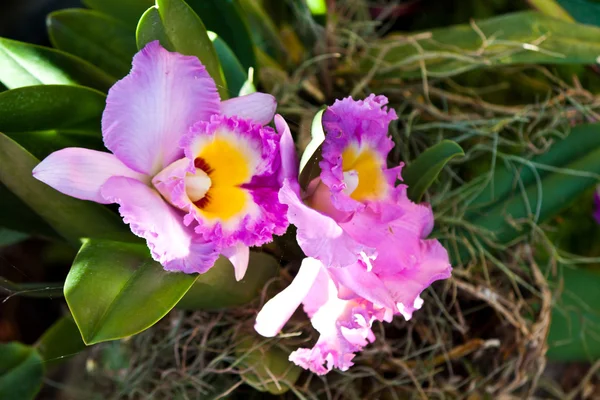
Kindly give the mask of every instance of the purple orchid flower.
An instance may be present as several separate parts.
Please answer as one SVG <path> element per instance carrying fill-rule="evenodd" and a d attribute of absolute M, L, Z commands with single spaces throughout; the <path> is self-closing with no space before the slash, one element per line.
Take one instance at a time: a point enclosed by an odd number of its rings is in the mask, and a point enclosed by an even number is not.
<path fill-rule="evenodd" d="M 280 135 L 265 125 L 273 119 L 277 101 L 269 94 L 257 93 L 221 101 L 214 81 L 197 58 L 167 51 L 155 40 L 134 56 L 131 72 L 110 89 L 102 119 L 102 132 L 105 146 L 111 153 L 79 148 L 67 148 L 51 154 L 34 169 L 33 174 L 37 179 L 70 196 L 103 204 L 118 203 L 121 215 L 134 234 L 146 239 L 153 258 L 167 270 L 189 273 L 202 273 L 210 269 L 219 255 L 223 254 L 232 261 L 238 281 L 243 277 L 248 264 L 249 246 L 258 246 L 272 240 L 272 235 L 284 234 L 288 224 L 285 215 L 286 207 L 277 200 L 281 182 Z M 281 117 L 276 116 L 276 123 L 281 126 Z"/>
<path fill-rule="evenodd" d="M 397 118 L 394 110 L 386 110 L 387 99 L 383 96 L 371 96 L 358 102 L 350 98 L 339 100 L 325 111 L 322 121 L 326 135 L 322 148 L 321 175 L 309 184 L 306 191 L 301 191 L 294 169 L 285 168 L 285 179 L 279 194 L 280 201 L 288 206 L 287 217 L 297 228 L 297 240 L 307 257 L 293 283 L 265 305 L 258 315 L 255 328 L 263 336 L 275 336 L 301 303 L 321 337 L 313 349 L 301 349 L 291 355 L 290 360 L 318 374 L 326 373 L 334 367 L 344 370 L 348 369 L 355 352 L 374 339 L 370 327 L 375 320 L 390 321 L 393 315 L 402 315 L 408 320 L 423 303 L 420 295 L 432 282 L 450 277 L 451 269 L 447 252 L 437 240 L 426 239 L 433 229 L 433 214 L 430 205 L 414 203 L 407 198 L 406 184 L 396 185 L 402 166 L 387 169 L 387 157 L 394 144 L 387 134 L 389 122 Z M 285 154 L 284 160 L 295 159 L 295 154 Z M 287 146 L 281 152 L 290 152 Z"/>

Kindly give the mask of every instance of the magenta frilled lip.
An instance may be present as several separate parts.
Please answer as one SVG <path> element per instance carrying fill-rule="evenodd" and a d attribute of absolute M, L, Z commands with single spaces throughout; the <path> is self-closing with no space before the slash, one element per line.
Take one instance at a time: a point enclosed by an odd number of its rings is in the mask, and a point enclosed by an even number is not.
<path fill-rule="evenodd" d="M 288 225 L 284 207 L 277 199 L 281 181 L 280 135 L 265 125 L 273 119 L 277 102 L 270 94 L 257 93 L 221 101 L 214 81 L 197 58 L 167 51 L 155 40 L 134 56 L 131 72 L 110 89 L 102 119 L 102 132 L 105 146 L 111 153 L 77 148 L 67 148 L 51 154 L 33 170 L 34 176 L 59 191 L 71 196 L 100 203 L 119 203 L 121 215 L 134 234 L 145 238 L 153 256 L 166 270 L 190 273 L 207 271 L 221 253 L 231 259 L 236 269 L 236 278 L 241 279 L 247 267 L 249 246 L 261 245 L 271 240 L 273 235 L 283 233 Z"/>
<path fill-rule="evenodd" d="M 406 185 L 398 184 L 402 166 L 387 168 L 387 156 L 394 144 L 388 135 L 388 124 L 396 118 L 395 111 L 386 109 L 387 99 L 383 96 L 370 95 L 367 99 L 357 101 L 350 98 L 339 100 L 324 113 L 325 140 L 322 146 L 321 173 L 303 193 L 298 183 L 295 170 L 288 168 L 279 196 L 280 202 L 288 206 L 288 220 L 297 227 L 297 241 L 307 256 L 292 284 L 267 303 L 257 316 L 255 330 L 265 336 L 276 336 L 296 309 L 302 304 L 314 327 L 321 335 L 312 349 L 299 349 L 291 354 L 290 360 L 318 374 L 328 373 L 334 367 L 344 371 L 349 368 L 356 353 L 375 339 L 371 327 L 374 321 L 391 321 L 392 315 L 401 315 L 408 320 L 422 305 L 421 293 L 435 281 L 451 277 L 451 268 L 447 252 L 436 239 L 427 239 L 433 228 L 434 218 L 429 204 L 416 204 L 407 197 Z"/>

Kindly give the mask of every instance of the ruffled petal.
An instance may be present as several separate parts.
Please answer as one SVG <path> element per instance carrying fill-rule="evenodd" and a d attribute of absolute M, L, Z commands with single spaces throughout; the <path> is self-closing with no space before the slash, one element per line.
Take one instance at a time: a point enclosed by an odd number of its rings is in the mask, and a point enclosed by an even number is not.
<path fill-rule="evenodd" d="M 183 152 L 179 146 L 179 140 L 196 121 L 209 119 L 211 115 L 220 113 L 220 100 L 215 83 L 197 57 L 170 52 L 161 47 L 158 40 L 150 43 L 135 55 L 131 72 L 111 88 L 108 94 L 106 107 L 102 119 L 102 128 L 105 146 L 129 167 L 139 172 L 152 176 L 182 156 Z"/>
<path fill-rule="evenodd" d="M 258 314 L 256 320 L 254 328 L 261 335 L 267 337 L 273 337 L 279 333 L 285 324 L 299 306 L 305 299 L 322 269 L 323 265 L 317 260 L 310 258 L 305 258 L 298 273 L 290 285 L 266 303 Z"/>
<path fill-rule="evenodd" d="M 239 243 L 238 244 L 222 250 L 222 254 L 229 259 L 232 264 L 234 268 L 236 281 L 240 281 L 244 277 L 248 267 L 249 261 L 249 247 Z"/>
<path fill-rule="evenodd" d="M 277 105 L 276 100 L 272 95 L 260 92 L 257 92 L 246 95 L 229 99 L 221 102 L 221 114 L 228 117 L 232 117 L 236 116 L 240 118 L 248 119 L 261 125 L 267 125 L 273 118 Z"/>
<path fill-rule="evenodd" d="M 110 203 L 100 193 L 101 186 L 112 176 L 120 176 L 132 178 L 146 183 L 150 179 L 144 175 L 130 169 L 112 154 L 108 153 L 81 148 L 65 148 L 51 154 L 35 167 L 33 171 L 34 177 L 60 192 L 79 199 L 92 201 L 104 204 Z"/>
<path fill-rule="evenodd" d="M 297 182 L 286 179 L 279 193 L 279 201 L 288 206 L 287 216 L 289 221 L 297 227 L 297 242 L 307 256 L 315 258 L 319 260 L 329 267 L 341 267 L 355 263 L 362 252 L 368 255 L 374 255 L 374 248 L 359 243 L 346 233 L 335 220 L 318 212 L 305 205 L 301 200 L 299 194 L 299 186 Z"/>
<path fill-rule="evenodd" d="M 288 222 L 285 213 L 285 206 L 278 201 L 280 160 L 279 151 L 280 136 L 271 129 L 236 117 L 212 116 L 208 122 L 201 122 L 195 125 L 181 143 L 190 164 L 186 166 L 183 162 L 175 168 L 169 167 L 155 177 L 153 182 L 159 191 L 173 204 L 187 213 L 184 221 L 187 225 L 196 220 L 195 231 L 208 240 L 219 242 L 225 248 L 241 242 L 247 246 L 258 246 L 271 241 L 273 235 L 282 235 L 287 228 Z M 185 183 L 186 175 L 198 168 L 202 170 L 210 180 L 210 186 L 201 202 L 192 202 L 186 194 Z"/>
<path fill-rule="evenodd" d="M 119 210 L 125 223 L 129 224 L 132 232 L 138 236 L 145 238 L 153 258 L 162 264 L 165 270 L 189 273 L 203 273 L 212 267 L 221 250 L 214 243 L 205 241 L 194 234 L 193 230 L 184 226 L 182 222 L 183 214 L 165 202 L 157 192 L 148 186 L 132 178 L 120 177 L 112 177 L 101 187 L 101 194 L 107 201 L 119 203 Z"/>
<path fill-rule="evenodd" d="M 356 352 L 360 351 L 370 342 L 374 341 L 375 337 L 371 329 L 372 323 L 376 320 L 382 320 L 387 311 L 375 307 L 369 302 L 362 300 L 344 300 L 339 298 L 337 285 L 323 269 L 323 274 L 319 276 L 326 280 L 325 285 L 319 287 L 315 285 L 306 297 L 305 303 L 305 310 L 311 317 L 312 326 L 321 334 L 313 349 L 302 348 L 293 352 L 288 359 L 294 363 L 319 375 L 325 374 L 335 367 L 344 372 L 353 365 L 352 361 Z M 316 310 L 314 304 L 309 303 L 314 297 L 320 299 L 320 305 Z"/>
<path fill-rule="evenodd" d="M 421 251 L 420 258 L 416 264 L 411 268 L 405 269 L 396 274 L 391 274 L 379 275 L 390 293 L 393 293 L 399 313 L 403 315 L 407 320 L 411 318 L 414 310 L 420 308 L 422 301 L 419 296 L 428 287 L 435 281 L 450 278 L 452 270 L 446 249 L 436 240 L 426 240 L 421 242 Z"/>
<path fill-rule="evenodd" d="M 352 198 L 346 192 L 347 185 L 344 179 L 344 172 L 342 155 L 348 150 L 355 154 L 355 159 L 359 158 L 359 154 L 368 154 L 367 166 L 363 161 L 364 170 L 369 172 L 370 176 L 366 179 L 359 176 L 358 183 L 363 182 L 368 185 L 374 185 L 376 180 L 378 185 L 383 185 L 379 190 L 384 194 L 389 183 L 385 172 L 387 155 L 394 145 L 388 134 L 389 123 L 398 117 L 394 110 L 389 110 L 384 106 L 389 102 L 385 96 L 376 96 L 372 94 L 364 100 L 354 100 L 350 97 L 337 101 L 326 110 L 323 116 L 323 124 L 326 135 L 322 148 L 322 159 L 320 163 L 322 181 L 331 189 L 333 205 L 341 211 L 354 211 L 362 208 L 361 202 Z"/>

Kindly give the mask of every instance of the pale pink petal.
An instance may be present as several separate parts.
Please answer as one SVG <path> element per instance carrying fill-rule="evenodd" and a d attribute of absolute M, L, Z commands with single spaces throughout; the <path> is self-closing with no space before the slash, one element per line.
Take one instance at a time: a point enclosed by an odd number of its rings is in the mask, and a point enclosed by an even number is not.
<path fill-rule="evenodd" d="M 277 114 L 275 117 L 275 124 L 277 131 L 281 137 L 280 142 L 281 168 L 281 183 L 284 179 L 291 178 L 298 178 L 298 159 L 296 151 L 295 144 L 288 125 L 281 115 Z"/>
<path fill-rule="evenodd" d="M 250 94 L 229 99 L 221 102 L 221 114 L 230 117 L 236 116 L 242 118 L 251 120 L 262 125 L 268 124 L 273 118 L 277 105 L 276 100 L 272 95 L 260 92 L 256 92 Z"/>
<path fill-rule="evenodd" d="M 111 176 L 122 176 L 131 178 L 141 181 L 146 182 L 150 179 L 144 175 L 130 169 L 110 153 L 81 148 L 65 148 L 51 154 L 35 167 L 33 171 L 34 177 L 60 192 L 79 199 L 92 201 L 104 204 L 110 203 L 100 193 L 100 188 Z"/>
<path fill-rule="evenodd" d="M 296 277 L 289 286 L 266 303 L 258 314 L 256 320 L 254 328 L 261 335 L 267 337 L 272 337 L 278 334 L 282 328 L 299 306 L 305 299 L 323 267 L 322 263 L 315 259 L 311 258 L 305 258 Z"/>
<path fill-rule="evenodd" d="M 287 219 L 297 227 L 297 239 L 298 243 L 306 255 L 318 259 L 329 267 L 340 267 L 352 264 L 356 262 L 361 252 L 371 255 L 374 253 L 374 249 L 357 242 L 342 229 L 335 220 L 316 211 L 307 206 L 300 200 L 298 182 L 286 179 L 279 193 L 279 201 L 288 206 Z"/>
<path fill-rule="evenodd" d="M 235 277 L 237 281 L 240 281 L 244 276 L 247 270 L 249 261 L 249 247 L 242 244 L 243 243 L 238 243 L 238 244 L 222 250 L 222 254 L 229 259 L 229 260 L 233 265 L 235 273 Z"/>
<path fill-rule="evenodd" d="M 396 301 L 383 282 L 378 275 L 371 271 L 368 271 L 366 265 L 360 261 L 352 265 L 342 268 L 333 268 L 328 271 L 336 281 L 345 288 L 349 289 L 352 293 L 345 293 L 339 297 L 350 299 L 355 298 L 362 298 L 371 302 L 381 307 L 396 309 Z"/>
<path fill-rule="evenodd" d="M 203 273 L 212 267 L 220 252 L 214 243 L 207 242 L 194 235 L 193 229 L 184 226 L 182 222 L 183 213 L 170 206 L 154 189 L 132 178 L 120 177 L 112 177 L 101 187 L 101 193 L 109 201 L 121 204 L 119 210 L 125 223 L 129 224 L 132 232 L 138 236 L 145 238 L 154 259 L 162 264 L 165 269 L 171 271 L 179 271 L 187 273 Z"/>
<path fill-rule="evenodd" d="M 183 155 L 183 151 L 179 146 L 179 140 L 195 122 L 207 119 L 220 111 L 220 102 L 215 83 L 197 57 L 170 52 L 161 47 L 158 40 L 150 43 L 135 55 L 131 72 L 111 88 L 108 94 L 106 107 L 102 119 L 102 130 L 106 147 L 128 166 L 135 170 L 152 176 Z"/>
<path fill-rule="evenodd" d="M 448 255 L 446 250 L 436 239 L 422 241 L 420 262 L 412 268 L 406 269 L 397 274 L 391 274 L 380 277 L 390 293 L 393 293 L 399 311 L 407 320 L 410 319 L 414 310 L 420 308 L 420 294 L 435 281 L 449 278 L 452 270 L 449 261 Z"/>
<path fill-rule="evenodd" d="M 361 299 L 353 300 L 344 300 L 339 298 L 337 284 L 330 278 L 324 287 L 319 287 L 318 298 L 325 299 L 317 309 L 313 309 L 314 305 L 307 304 L 314 292 L 307 296 L 305 302 L 305 311 L 312 313 L 311 320 L 312 325 L 320 334 L 318 341 L 312 349 L 301 348 L 292 353 L 288 359 L 300 366 L 320 375 L 325 374 L 335 367 L 344 372 L 353 365 L 352 361 L 356 352 L 360 351 L 370 342 L 374 341 L 375 337 L 371 329 L 372 323 L 376 320 L 382 320 L 385 314 L 385 309 L 373 307 L 373 304 Z M 313 290 L 318 289 L 313 286 Z"/>

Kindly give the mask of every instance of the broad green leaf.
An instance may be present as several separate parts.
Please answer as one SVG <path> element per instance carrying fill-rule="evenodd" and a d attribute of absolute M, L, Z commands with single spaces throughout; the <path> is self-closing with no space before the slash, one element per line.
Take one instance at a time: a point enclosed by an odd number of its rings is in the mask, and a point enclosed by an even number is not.
<path fill-rule="evenodd" d="M 68 315 L 61 318 L 50 327 L 46 331 L 38 341 L 36 346 L 41 357 L 47 368 L 61 364 L 84 350 L 86 346 L 82 339 L 76 324 L 71 316 Z"/>
<path fill-rule="evenodd" d="M 157 8 L 151 6 L 141 17 L 138 23 L 136 31 L 136 40 L 138 48 L 141 49 L 147 44 L 155 40 L 159 40 L 160 44 L 166 49 L 170 51 L 175 51 L 175 48 L 168 38 Z"/>
<path fill-rule="evenodd" d="M 299 171 L 299 183 L 304 190 L 312 180 L 320 175 L 321 170 L 319 164 L 321 157 L 321 146 L 325 139 L 325 135 L 322 124 L 322 117 L 327 107 L 323 107 L 316 113 L 311 125 L 311 140 L 305 149 L 301 157 Z"/>
<path fill-rule="evenodd" d="M 434 29 L 422 35 L 410 33 L 410 37 L 397 35 L 391 35 L 375 44 L 362 66 L 361 71 L 370 70 L 377 61 L 377 77 L 397 77 L 414 78 L 422 76 L 422 62 L 429 77 L 448 77 L 478 68 L 515 64 L 595 64 L 600 51 L 600 28 L 562 21 L 536 12 L 527 11 L 509 14 L 474 22 L 476 27 L 469 25 L 458 25 L 447 28 Z M 483 37 L 488 41 L 484 44 Z"/>
<path fill-rule="evenodd" d="M 494 192 L 487 188 L 472 202 L 465 215 L 465 221 L 477 227 L 493 233 L 495 241 L 499 244 L 506 244 L 524 234 L 528 233 L 531 226 L 528 222 L 541 223 L 558 214 L 583 193 L 597 185 L 600 180 L 600 142 L 599 138 L 600 124 L 590 124 L 575 127 L 567 138 L 556 143 L 547 153 L 529 160 L 520 159 L 513 156 L 506 156 L 515 166 L 515 172 L 501 164 L 496 170 L 491 180 Z M 463 259 L 467 254 L 464 248 L 459 250 L 458 256 Z"/>
<path fill-rule="evenodd" d="M 255 334 L 246 333 L 236 344 L 235 351 L 237 357 L 236 364 L 240 365 L 243 371 L 241 375 L 242 379 L 249 385 L 262 392 L 268 392 L 275 395 L 283 394 L 291 388 L 297 380 L 303 370 L 288 360 L 289 352 L 279 347 L 275 344 L 269 343 L 269 339 L 262 338 Z"/>
<path fill-rule="evenodd" d="M 197 275 L 167 272 L 155 261 L 149 255 L 147 246 L 134 244 L 99 240 L 88 240 L 82 247 L 73 264 L 65 282 L 64 292 L 66 300 L 83 338 L 84 342 L 89 345 L 100 342 L 118 339 L 136 334 L 150 327 L 167 314 L 180 300 L 196 280 Z"/>
<path fill-rule="evenodd" d="M 0 93 L 0 131 L 12 138 L 39 158 L 43 158 L 52 152 L 65 147 L 83 147 L 100 150 L 104 148 L 100 130 L 100 123 L 103 110 L 105 106 L 106 97 L 101 93 L 92 89 L 81 87 L 57 85 L 45 85 L 43 86 L 29 86 Z"/>
<path fill-rule="evenodd" d="M 15 342 L 8 343 L 0 343 L 0 398 L 4 400 L 25 400 L 34 399 L 41 387 L 44 373 L 44 368 L 41 357 L 34 348 Z"/>
<path fill-rule="evenodd" d="M 81 85 L 90 87 L 105 92 L 113 85 L 116 79 L 106 73 L 90 63 L 69 54 L 57 50 L 2 38 L 0 38 L 0 82 L 9 89 L 35 85 L 48 84 Z"/>
<path fill-rule="evenodd" d="M 566 170 L 574 171 L 580 174 L 578 176 L 562 172 L 554 172 L 544 177 L 540 181 L 525 187 L 524 194 L 517 189 L 514 195 L 485 210 L 478 217 L 471 219 L 472 223 L 487 230 L 494 232 L 496 240 L 500 243 L 508 243 L 523 233 L 513 226 L 512 222 L 527 219 L 532 219 L 539 223 L 546 221 L 561 211 L 586 190 L 598 184 L 600 172 L 600 147 L 585 156 L 564 166 Z"/>
<path fill-rule="evenodd" d="M 243 279 L 239 282 L 235 280 L 233 265 L 225 257 L 220 257 L 212 268 L 207 272 L 200 275 L 194 284 L 177 305 L 177 308 L 193 310 L 212 310 L 243 305 L 254 299 L 260 292 L 268 280 L 274 278 L 277 274 L 279 265 L 276 259 L 265 253 L 251 252 L 248 269 Z"/>
<path fill-rule="evenodd" d="M 600 274 L 594 271 L 581 269 L 574 269 L 563 267 L 563 273 L 564 285 L 561 296 L 557 301 L 552 311 L 551 324 L 547 340 L 548 346 L 547 357 L 551 360 L 567 362 L 574 361 L 594 361 L 600 359 Z"/>
<path fill-rule="evenodd" d="M 592 0 L 555 0 L 558 5 L 562 6 L 562 9 L 576 21 L 580 23 L 598 26 L 600 26 L 600 3 Z"/>
<path fill-rule="evenodd" d="M 228 90 L 230 97 L 237 97 L 248 78 L 248 76 L 240 62 L 224 40 L 214 33 L 209 31 L 208 33 L 217 53 L 220 63 L 222 67 Z"/>
<path fill-rule="evenodd" d="M 575 20 L 565 10 L 560 4 L 561 0 L 529 0 L 529 3 L 536 9 L 542 13 L 549 16 L 569 22 L 573 22 Z M 576 0 L 577 2 L 581 2 L 581 0 Z"/>
<path fill-rule="evenodd" d="M 489 184 L 470 204 L 472 208 L 488 205 L 493 202 L 505 199 L 513 193 L 518 183 L 524 186 L 534 184 L 537 180 L 550 174 L 548 167 L 552 168 L 563 167 L 571 161 L 581 158 L 591 151 L 600 147 L 600 124 L 584 124 L 574 127 L 565 139 L 557 140 L 547 152 L 528 160 L 522 160 L 523 164 L 518 166 L 518 174 L 500 161 Z"/>
<path fill-rule="evenodd" d="M 135 31 L 122 22 L 95 11 L 82 9 L 69 9 L 54 12 L 49 15 L 47 20 L 48 30 L 52 44 L 57 48 L 77 56 L 92 63 L 113 76 L 120 78 L 124 76 L 130 71 L 132 58 L 137 51 L 135 36 Z"/>
<path fill-rule="evenodd" d="M 428 149 L 417 157 L 410 165 L 403 169 L 402 174 L 403 181 L 408 187 L 408 197 L 415 202 L 419 202 L 426 191 L 435 180 L 443 168 L 452 158 L 464 155 L 462 148 L 455 142 L 448 140 L 444 140 Z"/>
<path fill-rule="evenodd" d="M 0 181 L 29 207 L 45 220 L 54 230 L 73 244 L 78 246 L 80 238 L 90 237 L 99 238 L 111 238 L 121 240 L 135 240 L 126 225 L 124 225 L 118 216 L 99 204 L 76 199 L 62 194 L 34 178 L 31 171 L 40 162 L 33 155 L 7 136 L 0 132 Z"/>
<path fill-rule="evenodd" d="M 160 40 L 166 36 L 172 45 L 173 50 L 185 55 L 197 56 L 205 66 L 210 76 L 214 79 L 222 99 L 227 99 L 227 90 L 218 57 L 214 47 L 208 36 L 207 31 L 202 21 L 184 0 L 156 0 L 156 6 L 162 23 L 162 27 L 154 25 L 151 33 L 140 32 L 141 29 L 147 29 L 149 24 L 139 24 L 137 29 L 138 45 L 141 37 L 148 41 L 154 32 L 154 40 Z M 164 29 L 164 33 L 159 33 L 160 29 Z"/>
<path fill-rule="evenodd" d="M 154 6 L 154 0 L 83 0 L 83 3 L 87 6 L 95 10 L 108 15 L 125 23 L 130 27 L 135 28 L 142 14 L 150 7 Z"/>
<path fill-rule="evenodd" d="M 0 293 L 10 296 L 19 296 L 35 298 L 58 298 L 62 297 L 63 285 L 60 283 L 14 283 L 0 276 Z"/>
<path fill-rule="evenodd" d="M 21 232 L 2 227 L 0 227 L 0 247 L 7 246 L 18 243 L 28 238 L 29 238 L 29 234 Z"/>
<path fill-rule="evenodd" d="M 286 48 L 280 36 L 277 28 L 268 13 L 261 7 L 260 3 L 254 0 L 239 0 L 239 4 L 243 11 L 245 17 L 249 24 L 252 39 L 255 45 L 269 56 L 280 62 L 284 61 L 287 57 L 286 52 Z"/>
<path fill-rule="evenodd" d="M 0 181 L 0 226 L 13 231 L 51 238 L 55 238 L 60 237 L 51 226 L 5 186 Z"/>
<path fill-rule="evenodd" d="M 242 11 L 236 1 L 232 0 L 188 0 L 188 4 L 200 18 L 205 25 L 207 30 L 215 32 L 227 45 L 233 52 L 245 71 L 252 67 L 256 69 L 257 65 L 254 50 L 254 46 L 251 37 L 251 33 L 245 20 L 239 15 Z M 226 67 L 221 58 L 221 65 L 225 71 Z"/>

